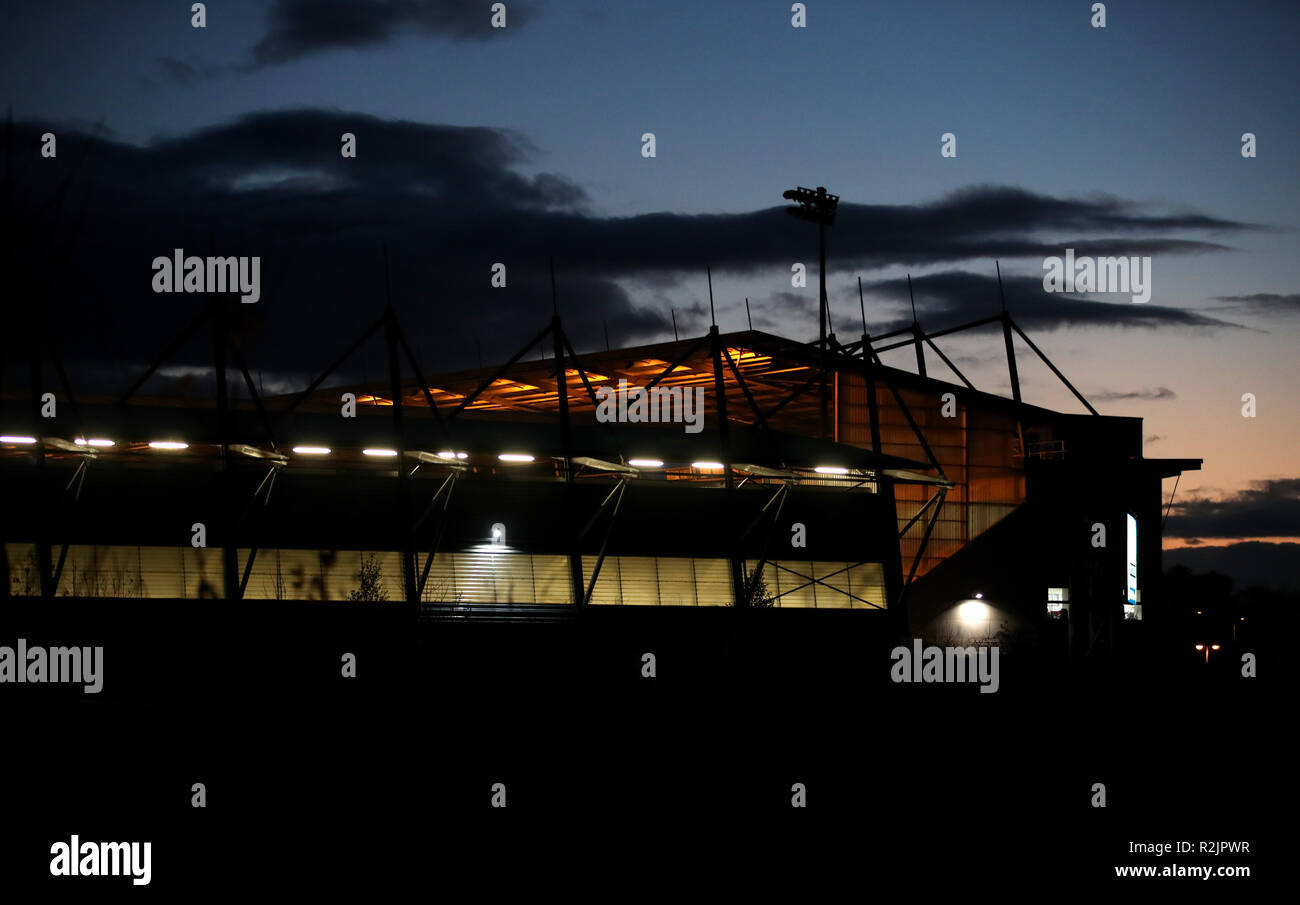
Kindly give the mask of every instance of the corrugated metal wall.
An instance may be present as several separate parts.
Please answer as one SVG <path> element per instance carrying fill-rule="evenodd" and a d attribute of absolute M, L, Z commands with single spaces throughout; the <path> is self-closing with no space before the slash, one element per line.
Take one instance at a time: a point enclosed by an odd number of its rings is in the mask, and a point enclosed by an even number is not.
<path fill-rule="evenodd" d="M 1010 415 L 976 409 L 957 403 L 952 418 L 943 417 L 941 396 L 901 387 L 899 392 L 948 479 L 958 485 L 948 491 L 916 574 L 921 576 L 1025 502 L 1025 482 L 1017 423 Z M 870 449 L 871 441 L 866 378 L 856 374 L 840 374 L 838 388 L 839 441 Z M 883 452 L 926 462 L 929 458 L 890 390 L 883 385 L 876 388 Z M 900 531 L 935 492 L 930 486 L 899 484 L 894 489 Z M 900 543 L 905 577 L 919 548 L 931 511 L 914 525 Z"/>

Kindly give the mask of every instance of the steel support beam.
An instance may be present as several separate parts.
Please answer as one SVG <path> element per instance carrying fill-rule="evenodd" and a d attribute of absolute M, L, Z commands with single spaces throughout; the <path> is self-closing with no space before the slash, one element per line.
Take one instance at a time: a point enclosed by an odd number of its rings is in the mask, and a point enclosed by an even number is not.
<path fill-rule="evenodd" d="M 548 325 L 504 364 L 497 369 L 491 376 L 482 381 L 472 393 L 460 402 L 454 410 L 448 415 L 446 420 L 450 421 L 471 404 L 497 380 L 504 376 L 512 367 L 554 330 L 554 320 L 552 325 Z"/>
<path fill-rule="evenodd" d="M 252 381 L 251 374 L 240 350 L 232 337 L 228 337 L 230 349 L 241 372 L 247 388 L 254 403 L 260 420 L 267 433 L 267 438 L 272 450 L 277 450 L 274 435 L 274 429 L 270 418 L 264 407 L 260 394 Z"/>
<path fill-rule="evenodd" d="M 730 444 L 723 366 L 723 350 L 719 331 L 716 325 L 711 326 L 709 336 L 713 361 L 716 402 L 716 414 L 719 424 L 720 453 L 724 468 L 724 485 L 726 494 L 725 517 L 729 521 L 734 517 L 735 511 L 734 493 L 736 488 L 733 471 L 733 456 Z M 733 603 L 739 604 L 743 594 L 743 567 L 736 550 L 736 542 L 733 538 L 729 559 L 732 583 Z"/>
<path fill-rule="evenodd" d="M 955 365 L 937 346 L 929 337 L 925 337 L 925 341 L 933 350 L 953 373 L 971 390 L 975 390 L 975 387 Z"/>
<path fill-rule="evenodd" d="M 755 425 L 768 430 L 766 420 L 755 398 L 749 389 L 736 363 L 724 345 L 722 350 L 728 364 L 745 396 L 754 412 L 757 419 Z"/>
<path fill-rule="evenodd" d="M 204 322 L 210 316 L 211 310 L 208 306 L 203 306 L 191 322 L 149 365 L 144 372 L 124 393 L 119 400 L 119 404 L 125 405 L 139 388 L 143 386 L 170 355 L 186 341 Z"/>
<path fill-rule="evenodd" d="M 1016 360 L 1009 315 L 1004 311 L 1000 318 L 1002 326 L 1011 386 L 1014 401 L 1018 404 L 1022 401 L 1021 391 Z"/>
<path fill-rule="evenodd" d="M 826 286 L 826 225 L 824 221 L 819 221 L 819 272 L 820 340 L 819 347 L 823 353 L 827 351 L 827 331 L 829 316 Z M 832 439 L 829 416 L 829 401 L 828 372 L 823 367 L 821 378 L 821 415 L 822 435 L 824 439 Z"/>
<path fill-rule="evenodd" d="M 898 539 L 902 540 L 915 523 L 919 520 L 930 507 L 939 497 L 941 491 L 936 491 L 923 505 L 917 512 L 899 532 Z"/>
<path fill-rule="evenodd" d="M 434 420 L 440 429 L 444 428 L 441 414 L 428 386 L 428 382 L 419 366 L 413 351 L 404 333 L 398 324 L 394 321 L 399 342 L 414 376 L 419 382 L 421 389 Z"/>
<path fill-rule="evenodd" d="M 879 360 L 872 349 L 869 335 L 864 333 L 861 340 L 862 356 L 867 394 L 870 435 L 873 449 L 877 454 L 883 454 L 880 429 L 880 424 L 875 373 L 875 369 L 879 364 Z"/>
<path fill-rule="evenodd" d="M 662 380 L 670 375 L 675 368 L 681 366 L 683 362 L 702 348 L 709 339 L 708 335 L 694 342 L 680 355 L 672 362 L 657 376 L 647 384 L 645 388 L 647 392 L 654 387 Z"/>
<path fill-rule="evenodd" d="M 424 562 L 419 581 L 419 593 L 422 600 L 431 566 L 438 551 L 447 521 L 446 514 L 459 472 L 457 471 L 448 475 L 430 502 L 425 512 L 417 522 L 417 528 L 433 510 L 439 498 L 442 497 L 442 512 L 435 535 L 433 544 Z M 443 497 L 444 489 L 447 493 Z"/>
<path fill-rule="evenodd" d="M 936 524 L 946 496 L 946 491 L 940 490 L 941 497 L 930 520 L 927 524 L 909 571 L 907 579 L 900 591 L 898 606 L 901 612 L 906 601 L 907 592 L 915 577 L 921 559 L 927 547 L 930 536 Z"/>
<path fill-rule="evenodd" d="M 964 324 L 926 333 L 925 338 L 934 339 L 1001 321 L 1001 315 L 995 315 Z M 912 344 L 915 340 L 907 339 L 876 347 L 875 352 L 883 353 Z M 911 333 L 911 326 L 873 337 L 876 342 L 896 336 Z"/>
<path fill-rule="evenodd" d="M 820 578 L 809 576 L 777 563 L 772 563 L 775 567 L 805 580 L 805 583 L 787 591 L 783 591 L 776 597 L 781 597 L 798 591 L 815 584 L 828 588 L 836 593 L 844 595 L 877 609 L 886 609 L 886 608 L 846 591 L 834 587 L 826 583 L 826 579 L 850 570 L 858 566 L 873 562 L 872 560 L 864 560 L 859 562 L 850 564 Z"/>
<path fill-rule="evenodd" d="M 391 392 L 393 399 L 393 426 L 397 455 L 398 478 L 396 492 L 397 524 L 402 525 L 402 570 L 406 603 L 419 607 L 419 593 L 415 573 L 415 557 L 413 535 L 411 524 L 409 487 L 410 475 L 405 466 L 406 441 L 404 428 L 403 401 L 395 308 L 389 301 L 385 310 L 386 337 Z M 387 256 L 385 250 L 385 274 L 387 282 Z"/>
<path fill-rule="evenodd" d="M 217 395 L 218 439 L 220 446 L 221 477 L 220 482 L 221 494 L 217 503 L 222 546 L 224 598 L 228 601 L 240 599 L 240 588 L 235 531 L 236 525 L 230 503 L 232 492 L 232 468 L 230 460 L 229 411 L 226 350 L 228 342 L 228 323 L 225 305 L 220 296 L 212 295 L 209 303 L 213 312 L 212 318 L 214 359 Z"/>
<path fill-rule="evenodd" d="M 574 473 L 572 457 L 572 441 L 564 351 L 567 340 L 564 334 L 560 318 L 557 312 L 547 330 L 552 334 L 555 365 L 555 376 L 560 419 L 563 478 L 566 485 L 565 495 L 567 503 L 572 504 Z M 586 608 L 590 595 L 584 587 L 582 568 L 582 559 L 578 546 L 579 535 L 570 538 L 569 563 L 572 592 L 575 607 L 580 611 Z M 563 513 L 556 513 L 557 517 L 562 519 Z M 554 276 L 552 270 L 553 291 L 554 293 Z"/>
<path fill-rule="evenodd" d="M 590 583 L 585 588 L 581 602 L 584 607 L 589 606 L 592 595 L 606 555 L 607 544 L 613 530 L 627 484 L 627 478 L 621 478 L 619 482 L 603 502 L 581 533 L 580 537 L 585 535 L 604 511 L 612 499 L 614 503 L 593 571 Z"/>
<path fill-rule="evenodd" d="M 1098 412 L 1039 348 L 1033 342 L 1017 324 L 1007 314 L 1007 322 L 1027 344 L 1065 385 L 1073 394 L 1088 410 L 1092 415 L 1098 415 Z"/>

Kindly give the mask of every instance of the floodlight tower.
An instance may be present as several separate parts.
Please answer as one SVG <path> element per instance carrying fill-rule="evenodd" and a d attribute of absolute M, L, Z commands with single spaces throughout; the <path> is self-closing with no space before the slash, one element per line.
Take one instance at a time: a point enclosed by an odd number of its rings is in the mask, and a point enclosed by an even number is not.
<path fill-rule="evenodd" d="M 827 347 L 828 301 L 826 289 L 826 227 L 833 224 L 840 196 L 828 193 L 825 187 L 819 186 L 814 190 L 803 187 L 785 191 L 782 198 L 796 202 L 798 206 L 785 209 L 789 214 L 819 224 L 819 282 L 820 294 L 819 317 L 819 348 L 824 351 Z M 828 398 L 825 379 L 823 379 L 822 394 L 822 418 L 823 434 L 829 437 L 829 422 L 827 410 Z"/>
<path fill-rule="evenodd" d="M 799 206 L 786 209 L 788 214 L 819 224 L 820 338 L 820 345 L 823 350 L 826 346 L 827 322 L 827 304 L 825 250 L 826 227 L 833 224 L 839 200 L 839 196 L 828 193 L 825 187 L 819 187 L 815 190 L 801 187 L 783 192 L 784 199 L 796 201 Z"/>

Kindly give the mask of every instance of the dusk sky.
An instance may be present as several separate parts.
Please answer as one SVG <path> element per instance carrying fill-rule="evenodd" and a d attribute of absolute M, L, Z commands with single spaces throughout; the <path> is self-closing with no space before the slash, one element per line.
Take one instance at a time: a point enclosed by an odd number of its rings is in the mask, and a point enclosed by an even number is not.
<path fill-rule="evenodd" d="M 547 257 L 556 258 L 561 312 L 584 350 L 599 347 L 603 319 L 616 345 L 671 339 L 670 308 L 687 334 L 708 328 L 706 266 L 711 266 L 721 329 L 743 330 L 748 296 L 757 328 L 806 341 L 817 333 L 816 229 L 782 214 L 784 189 L 823 185 L 843 199 L 828 241 L 832 322 L 843 339 L 860 334 L 856 277 L 863 278 L 872 333 L 911 322 L 904 275 L 912 273 L 921 325 L 934 330 L 998 312 L 997 259 L 1013 317 L 1102 413 L 1144 417 L 1147 456 L 1204 458 L 1204 470 L 1182 475 L 1165 545 L 1300 538 L 1296 346 L 1300 339 L 1300 138 L 1296 117 L 1300 8 L 1294 3 L 1107 3 L 1106 28 L 1091 28 L 1091 2 L 807 2 L 807 28 L 792 28 L 790 2 L 507 3 L 507 28 L 489 28 L 490 2 L 208 2 L 206 28 L 192 28 L 188 2 L 69 3 L 52 0 L 0 15 L 0 72 L 13 119 L 14 166 L 35 207 L 74 166 L 87 137 L 98 130 L 61 223 L 91 188 L 75 262 L 56 282 L 59 304 L 84 313 L 66 321 L 67 355 L 82 377 L 119 387 L 193 316 L 192 300 L 150 293 L 150 260 L 176 247 L 262 255 L 267 290 L 252 359 L 270 387 L 300 385 L 377 315 L 384 291 L 380 244 L 390 245 L 394 300 L 429 372 L 475 366 L 474 340 L 491 362 L 505 358 L 550 318 Z M 1069 248 L 1081 255 L 1151 256 L 1151 301 L 1134 305 L 1127 294 L 1046 295 L 1042 261 Z M 939 341 L 981 390 L 1009 392 L 999 331 Z M 1082 409 L 1024 345 L 1019 350 L 1026 401 L 1066 411 Z M 489 288 L 489 267 L 505 261 L 510 286 Z M 39 157 L 39 135 L 57 133 L 58 158 Z M 340 158 L 340 133 L 357 134 L 357 159 Z M 808 288 L 791 287 L 791 263 L 808 264 Z M 940 156 L 941 134 L 955 134 L 957 157 Z M 1256 394 L 1258 417 L 1242 417 L 1242 394 Z M 1242 156 L 1244 132 L 1256 135 L 1257 157 Z M 642 157 L 645 132 L 656 135 L 656 157 Z M 905 349 L 885 362 L 912 368 Z"/>

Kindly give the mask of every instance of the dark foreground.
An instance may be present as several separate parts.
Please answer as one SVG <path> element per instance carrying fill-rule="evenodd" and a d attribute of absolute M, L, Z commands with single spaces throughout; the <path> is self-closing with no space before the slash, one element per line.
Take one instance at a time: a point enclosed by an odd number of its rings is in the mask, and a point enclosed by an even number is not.
<path fill-rule="evenodd" d="M 103 691 L 85 695 L 79 686 L 0 684 L 4 786 L 0 860 L 6 892 L 33 885 L 86 898 L 362 887 L 432 897 L 468 887 L 486 898 L 513 889 L 595 893 L 614 901 L 656 890 L 674 897 L 735 896 L 784 888 L 803 901 L 953 888 L 997 897 L 1030 881 L 1050 891 L 1099 884 L 1159 895 L 1210 891 L 1227 897 L 1266 882 L 1276 887 L 1283 837 L 1274 810 L 1293 787 L 1283 763 L 1285 731 L 1295 712 L 1264 665 L 1257 680 L 1155 654 L 1085 676 L 1025 653 L 1003 659 L 999 693 L 979 694 L 975 686 L 901 685 L 889 681 L 893 636 L 867 613 L 803 611 L 602 611 L 577 620 L 482 623 L 417 620 L 397 604 L 60 600 L 9 601 L 0 620 L 0 643 L 103 645 Z M 87 841 L 152 841 L 152 882 L 137 888 L 126 878 L 52 877 L 50 846 L 74 834 Z M 1115 878 L 1116 866 L 1250 866 L 1252 878 Z M 1130 843 L 1192 842 L 1194 853 L 1137 854 Z M 1201 853 L 1202 841 L 1246 841 L 1250 853 Z M 192 808 L 193 784 L 205 785 L 206 807 Z M 356 677 L 341 675 L 346 652 L 356 655 Z M 504 783 L 506 808 L 492 807 L 495 783 Z M 806 808 L 791 807 L 794 784 L 803 784 Z M 646 652 L 655 653 L 655 678 L 641 675 Z M 1105 808 L 1093 807 L 1095 782 L 1105 784 Z"/>

